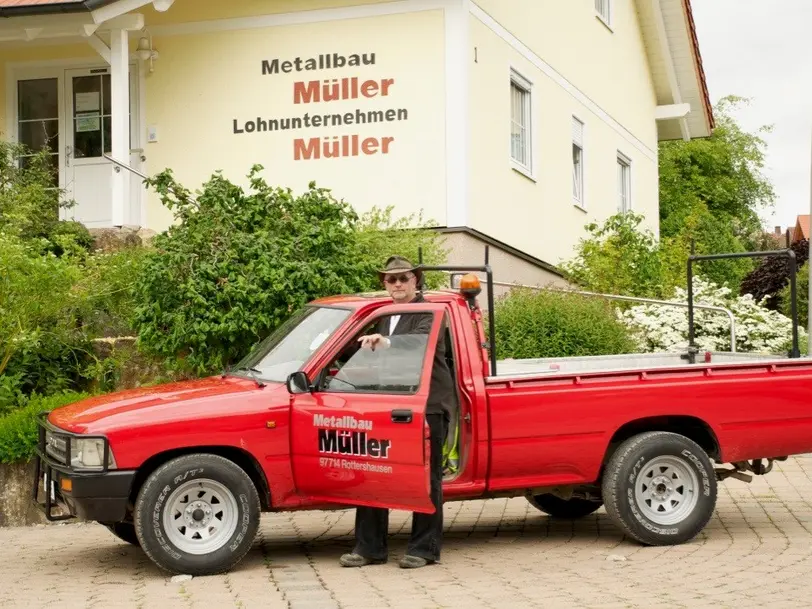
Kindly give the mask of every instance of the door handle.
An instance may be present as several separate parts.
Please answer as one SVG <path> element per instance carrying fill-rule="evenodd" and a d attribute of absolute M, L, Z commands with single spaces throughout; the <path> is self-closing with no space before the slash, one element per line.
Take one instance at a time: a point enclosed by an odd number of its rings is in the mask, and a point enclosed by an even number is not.
<path fill-rule="evenodd" d="M 391 420 L 396 423 L 410 423 L 413 419 L 413 415 L 412 410 L 408 409 L 396 409 L 391 411 Z"/>

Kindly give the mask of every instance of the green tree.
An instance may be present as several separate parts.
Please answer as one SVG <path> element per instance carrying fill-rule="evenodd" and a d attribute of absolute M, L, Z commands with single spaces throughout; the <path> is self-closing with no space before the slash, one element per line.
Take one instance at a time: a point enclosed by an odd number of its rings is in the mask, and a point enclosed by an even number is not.
<path fill-rule="evenodd" d="M 697 204 L 689 214 L 682 218 L 682 230 L 674 236 L 661 238 L 660 255 L 663 262 L 664 284 L 670 287 L 687 287 L 687 259 L 691 252 L 692 240 L 697 255 L 744 252 L 748 249 L 726 224 L 726 220 L 715 216 L 703 204 Z M 756 263 L 753 259 L 745 258 L 738 259 L 703 261 L 694 265 L 694 273 L 704 277 L 719 285 L 726 285 L 735 291 Z"/>
<path fill-rule="evenodd" d="M 796 276 L 796 302 L 799 327 L 808 328 L 809 302 L 808 294 L 809 284 L 809 267 L 804 265 L 797 269 Z M 787 279 L 786 285 L 780 291 L 779 307 L 781 312 L 785 315 L 791 317 L 791 285 Z"/>
<path fill-rule="evenodd" d="M 323 296 L 380 289 L 376 273 L 390 253 L 416 254 L 418 242 L 426 247 L 426 262 L 435 262 L 440 252 L 434 245 L 433 234 L 422 230 L 404 231 L 401 223 L 391 223 L 391 213 L 374 210 L 361 219 L 349 204 L 335 199 L 330 190 L 312 184 L 298 196 L 288 189 L 271 186 L 259 175 L 263 167 L 254 165 L 248 175 L 250 188 L 244 189 L 216 172 L 203 186 L 197 197 L 175 180 L 170 169 L 149 180 L 178 222 L 153 240 L 154 251 L 145 259 L 136 297 L 135 323 L 143 350 L 164 358 L 180 372 L 196 375 L 212 373 L 238 360 L 256 343 L 283 323 L 291 313 L 311 300 Z"/>
<path fill-rule="evenodd" d="M 769 132 L 771 127 L 762 127 L 755 133 L 748 133 L 740 127 L 733 116 L 733 110 L 750 101 L 745 98 L 727 95 L 714 106 L 716 126 L 711 137 L 686 141 L 677 140 L 661 143 L 659 151 L 660 194 L 660 231 L 662 237 L 674 237 L 682 232 L 685 219 L 703 209 L 712 217 L 727 223 L 733 236 L 737 237 L 745 247 L 753 247 L 755 236 L 761 232 L 760 212 L 770 209 L 776 197 L 771 183 L 763 174 L 766 143 L 759 134 Z"/>
<path fill-rule="evenodd" d="M 765 126 L 752 133 L 744 131 L 734 118 L 734 111 L 750 101 L 746 98 L 727 96 L 719 101 L 714 109 L 717 124 L 711 137 L 687 141 L 662 142 L 659 151 L 660 198 L 660 235 L 665 247 L 673 251 L 669 258 L 673 260 L 685 259 L 690 252 L 690 241 L 695 240 L 697 254 L 728 253 L 758 250 L 764 247 L 763 231 L 759 215 L 773 206 L 775 194 L 771 183 L 763 173 L 766 145 L 761 134 L 771 131 L 771 127 Z M 703 263 L 702 274 L 716 283 L 738 290 L 741 280 L 758 265 L 752 258 Z"/>
<path fill-rule="evenodd" d="M 774 192 L 768 179 L 763 175 L 765 143 L 760 134 L 770 129 L 766 126 L 755 133 L 745 132 L 734 119 L 733 111 L 748 100 L 728 95 L 715 106 L 717 125 L 710 138 L 664 142 L 660 145 L 659 164 L 660 227 L 659 240 L 648 230 L 641 230 L 642 216 L 633 213 L 613 215 L 600 226 L 594 223 L 586 226 L 588 237 L 581 240 L 572 259 L 561 266 L 575 283 L 591 290 L 637 296 L 662 298 L 671 296 L 675 288 L 687 286 L 686 266 L 693 242 L 696 254 L 734 253 L 760 249 L 765 246 L 758 214 L 771 206 L 774 200 Z M 759 263 L 755 259 L 737 259 L 702 262 L 695 266 L 695 274 L 738 292 L 743 280 Z"/>
<path fill-rule="evenodd" d="M 571 281 L 587 290 L 604 293 L 644 297 L 661 298 L 667 293 L 670 286 L 664 282 L 663 264 L 660 256 L 658 243 L 650 230 L 643 230 L 639 227 L 645 217 L 632 212 L 614 214 L 602 224 L 592 223 L 584 226 L 589 236 L 580 240 L 574 257 L 560 266 Z"/>

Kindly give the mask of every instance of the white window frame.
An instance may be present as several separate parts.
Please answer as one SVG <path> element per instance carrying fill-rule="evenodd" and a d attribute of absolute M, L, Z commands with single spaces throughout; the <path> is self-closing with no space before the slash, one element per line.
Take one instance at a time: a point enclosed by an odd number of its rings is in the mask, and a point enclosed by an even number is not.
<path fill-rule="evenodd" d="M 620 151 L 617 151 L 618 187 L 618 212 L 628 212 L 632 210 L 632 163 L 631 159 Z M 624 185 L 625 187 L 626 195 L 625 207 L 622 198 Z M 621 178 L 621 168 L 625 168 L 625 176 Z"/>
<path fill-rule="evenodd" d="M 612 18 L 613 0 L 594 0 L 594 2 L 596 17 L 609 28 L 612 29 Z"/>
<path fill-rule="evenodd" d="M 510 74 L 509 102 L 510 106 L 510 128 L 508 142 L 510 163 L 513 169 L 531 179 L 535 179 L 534 165 L 533 134 L 534 123 L 533 118 L 533 83 L 511 67 Z M 515 158 L 513 152 L 513 92 L 514 86 L 524 92 L 524 99 L 523 108 L 527 124 L 523 126 L 525 134 L 524 145 L 525 164 Z"/>
<path fill-rule="evenodd" d="M 573 203 L 575 206 L 585 210 L 586 206 L 585 185 L 586 181 L 585 176 L 586 152 L 585 137 L 586 123 L 576 116 L 572 116 L 572 133 L 570 147 L 571 170 L 573 193 L 572 191 Z M 576 167 L 573 153 L 576 146 L 580 149 L 580 164 L 578 173 L 576 173 Z M 578 192 L 576 195 L 576 183 Z"/>

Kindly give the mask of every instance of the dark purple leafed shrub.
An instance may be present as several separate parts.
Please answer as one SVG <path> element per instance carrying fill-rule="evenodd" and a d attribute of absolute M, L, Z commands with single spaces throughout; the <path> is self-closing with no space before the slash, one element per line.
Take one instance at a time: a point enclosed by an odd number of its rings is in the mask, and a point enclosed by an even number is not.
<path fill-rule="evenodd" d="M 746 276 L 742 282 L 740 290 L 740 295 L 751 294 L 758 301 L 767 296 L 765 304 L 770 310 L 778 310 L 781 305 L 781 299 L 780 292 L 789 282 L 790 267 L 789 260 L 785 257 L 769 257 L 763 259 L 759 265 L 750 273 Z M 808 260 L 809 244 L 808 240 L 801 240 L 791 245 L 791 249 L 795 252 L 797 268 L 800 268 Z"/>

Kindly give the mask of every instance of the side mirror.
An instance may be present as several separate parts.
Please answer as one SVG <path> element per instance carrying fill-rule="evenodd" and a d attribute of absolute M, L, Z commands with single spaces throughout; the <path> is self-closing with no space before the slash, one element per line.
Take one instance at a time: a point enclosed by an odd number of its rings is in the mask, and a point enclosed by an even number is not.
<path fill-rule="evenodd" d="M 311 391 L 309 380 L 305 372 L 298 371 L 289 375 L 286 382 L 286 385 L 289 392 L 294 395 L 308 393 Z"/>

